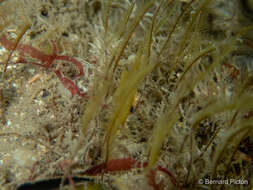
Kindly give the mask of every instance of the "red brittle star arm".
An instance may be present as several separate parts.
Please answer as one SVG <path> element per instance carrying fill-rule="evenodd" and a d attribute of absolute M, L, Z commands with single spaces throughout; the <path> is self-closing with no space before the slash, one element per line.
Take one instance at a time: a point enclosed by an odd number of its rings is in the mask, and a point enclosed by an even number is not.
<path fill-rule="evenodd" d="M 68 89 L 71 93 L 73 97 L 76 94 L 87 99 L 89 98 L 87 94 L 87 93 L 82 92 L 80 91 L 75 83 L 69 79 L 65 77 L 63 77 L 60 71 L 61 70 L 56 70 L 54 71 L 56 75 L 62 83 L 66 89 Z"/>

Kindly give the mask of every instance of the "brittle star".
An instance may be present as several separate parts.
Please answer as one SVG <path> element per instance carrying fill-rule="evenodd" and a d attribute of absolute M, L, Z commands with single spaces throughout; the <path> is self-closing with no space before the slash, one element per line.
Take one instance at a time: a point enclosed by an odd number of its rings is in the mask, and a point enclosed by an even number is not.
<path fill-rule="evenodd" d="M 52 41 L 51 42 L 53 49 L 53 53 L 50 55 L 45 54 L 33 47 L 28 45 L 22 44 L 18 44 L 16 50 L 19 51 L 20 55 L 19 60 L 15 63 L 28 63 L 44 67 L 44 68 L 48 69 L 51 67 L 55 60 L 58 60 L 71 62 L 76 66 L 79 71 L 79 74 L 75 76 L 76 78 L 84 75 L 83 67 L 81 62 L 72 57 L 64 55 L 58 55 L 57 52 L 56 44 Z M 56 70 L 54 71 L 56 75 L 62 83 L 66 89 L 70 91 L 73 97 L 76 94 L 80 96 L 81 97 L 88 98 L 88 97 L 87 93 L 81 91 L 74 82 L 67 78 L 63 76 L 60 70 Z M 0 43 L 3 45 L 5 49 L 10 51 L 12 49 L 13 43 L 7 39 L 5 35 L 3 34 L 0 38 Z M 35 59 L 39 59 L 41 63 L 31 62 L 26 61 L 24 57 L 24 54 L 26 54 Z"/>

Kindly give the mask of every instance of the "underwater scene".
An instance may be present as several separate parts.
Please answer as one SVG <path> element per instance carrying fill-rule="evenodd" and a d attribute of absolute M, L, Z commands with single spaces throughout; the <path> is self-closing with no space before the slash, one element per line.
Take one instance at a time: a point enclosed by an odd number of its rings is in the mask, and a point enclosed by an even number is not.
<path fill-rule="evenodd" d="M 0 0 L 0 190 L 196 190 L 253 190 L 253 0 Z"/>

